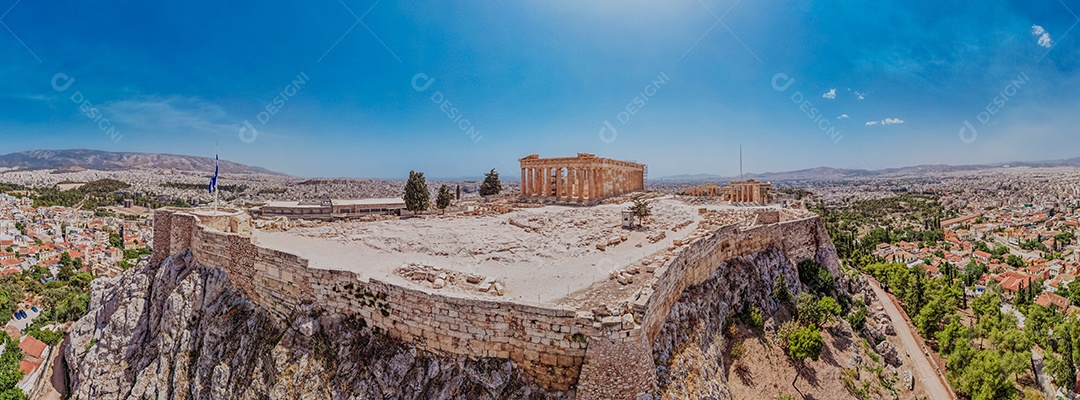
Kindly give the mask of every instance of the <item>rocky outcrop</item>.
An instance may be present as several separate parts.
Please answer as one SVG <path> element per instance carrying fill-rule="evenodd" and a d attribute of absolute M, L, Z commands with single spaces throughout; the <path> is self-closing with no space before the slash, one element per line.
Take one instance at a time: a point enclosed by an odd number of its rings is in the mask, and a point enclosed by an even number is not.
<path fill-rule="evenodd" d="M 711 274 L 704 283 L 687 288 L 673 308 L 659 336 L 652 347 L 656 365 L 660 398 L 698 398 L 731 399 L 727 389 L 723 352 L 727 345 L 722 330 L 727 319 L 747 306 L 758 306 L 766 316 L 774 314 L 782 304 L 771 296 L 776 278 L 782 275 L 792 293 L 797 293 L 799 284 L 797 269 L 779 249 L 770 249 L 730 260 Z"/>
<path fill-rule="evenodd" d="M 547 392 L 528 383 L 508 359 L 436 355 L 387 336 L 357 316 L 330 313 L 313 304 L 301 305 L 296 313 L 282 318 L 251 302 L 234 284 L 226 271 L 197 264 L 186 249 L 158 264 L 142 265 L 115 278 L 95 280 L 88 314 L 73 326 L 65 354 L 74 399 L 222 399 L 365 398 L 416 399 L 573 398 L 573 393 Z"/>

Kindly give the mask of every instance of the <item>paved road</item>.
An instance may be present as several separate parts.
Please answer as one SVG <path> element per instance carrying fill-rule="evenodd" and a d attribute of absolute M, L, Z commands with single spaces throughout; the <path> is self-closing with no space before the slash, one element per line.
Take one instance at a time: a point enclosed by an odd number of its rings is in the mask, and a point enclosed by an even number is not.
<path fill-rule="evenodd" d="M 941 381 L 932 363 L 920 347 L 914 333 L 905 321 L 904 316 L 876 281 L 869 279 L 871 287 L 890 318 L 903 347 L 904 351 L 908 354 L 915 364 L 913 373 L 916 380 L 923 383 L 927 393 L 931 399 L 940 400 L 953 400 L 950 391 Z"/>

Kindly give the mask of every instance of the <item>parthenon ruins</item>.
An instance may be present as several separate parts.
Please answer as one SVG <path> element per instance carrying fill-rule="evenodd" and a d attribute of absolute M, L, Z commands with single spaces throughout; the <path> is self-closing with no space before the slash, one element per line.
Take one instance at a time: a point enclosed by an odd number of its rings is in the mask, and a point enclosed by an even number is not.
<path fill-rule="evenodd" d="M 542 158 L 535 154 L 519 159 L 521 167 L 521 197 L 551 198 L 557 201 L 578 202 L 594 201 L 606 197 L 644 189 L 644 181 L 647 169 L 644 164 L 598 157 L 592 154 L 578 153 L 576 157 Z"/>

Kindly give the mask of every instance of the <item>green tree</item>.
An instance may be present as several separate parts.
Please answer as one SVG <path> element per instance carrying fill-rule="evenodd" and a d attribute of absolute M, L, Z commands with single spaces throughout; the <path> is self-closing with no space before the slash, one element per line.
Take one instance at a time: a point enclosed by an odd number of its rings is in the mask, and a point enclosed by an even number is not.
<path fill-rule="evenodd" d="M 124 242 L 118 233 L 110 233 L 108 241 L 110 246 L 115 248 L 124 249 Z"/>
<path fill-rule="evenodd" d="M 953 316 L 943 329 L 937 332 L 935 336 L 937 338 L 940 351 L 942 355 L 947 356 L 952 352 L 958 342 L 967 342 L 969 339 L 969 330 L 960 321 L 959 316 Z"/>
<path fill-rule="evenodd" d="M 835 292 L 834 279 L 831 273 L 828 269 L 813 260 L 808 259 L 800 262 L 797 266 L 800 281 L 815 292 L 827 294 L 831 294 Z"/>
<path fill-rule="evenodd" d="M 421 172 L 410 171 L 408 180 L 405 187 L 404 201 L 406 205 L 406 209 L 415 213 L 421 213 L 429 208 L 429 200 L 430 194 L 423 173 Z"/>
<path fill-rule="evenodd" d="M 6 321 L 11 319 L 17 308 L 17 302 L 7 290 L 0 289 L 0 320 Z"/>
<path fill-rule="evenodd" d="M 913 322 L 924 337 L 933 337 L 936 332 L 943 327 L 945 317 L 958 310 L 962 299 L 962 288 L 943 277 L 932 281 L 928 283 L 926 293 L 926 302 L 914 317 Z"/>
<path fill-rule="evenodd" d="M 837 316 L 841 313 L 842 309 L 841 307 L 833 297 L 825 296 L 818 300 L 818 307 L 828 315 L 828 316 L 833 317 Z"/>
<path fill-rule="evenodd" d="M 861 330 L 865 324 L 867 318 L 870 313 L 863 300 L 860 299 L 855 302 L 849 313 L 845 318 L 850 324 L 853 330 L 857 332 Z"/>
<path fill-rule="evenodd" d="M 27 330 L 27 334 L 51 346 L 54 346 L 60 343 L 64 337 L 64 333 L 54 330 L 40 328 L 35 326 Z M 0 399 L 2 399 L 1 395 Z"/>
<path fill-rule="evenodd" d="M 648 201 L 644 200 L 642 197 L 638 196 L 633 199 L 633 203 L 628 207 L 627 211 L 630 211 L 639 223 L 643 225 L 644 219 L 652 215 L 651 206 Z"/>
<path fill-rule="evenodd" d="M 76 274 L 70 279 L 69 284 L 74 287 L 84 290 L 88 290 L 91 282 L 94 278 L 90 273 L 86 272 L 81 272 Z"/>
<path fill-rule="evenodd" d="M 443 211 L 445 214 L 445 209 L 450 206 L 453 196 L 449 190 L 445 185 L 441 185 L 437 195 L 436 202 L 436 207 Z"/>
<path fill-rule="evenodd" d="M 0 356 L 0 398 L 7 399 L 26 399 L 21 390 L 16 387 L 17 383 L 22 379 L 24 375 L 19 368 L 22 355 L 18 346 L 18 342 L 14 340 L 5 332 L 0 332 L 0 339 L 4 344 L 4 349 Z"/>
<path fill-rule="evenodd" d="M 1038 304 L 1031 304 L 1027 308 L 1024 331 L 1030 341 L 1038 344 L 1044 348 L 1049 347 L 1048 339 L 1050 330 L 1063 320 L 1057 312 L 1055 308 L 1042 306 Z"/>
<path fill-rule="evenodd" d="M 491 169 L 489 173 L 485 173 L 485 178 L 479 189 L 479 194 L 482 196 L 487 196 L 496 195 L 500 193 L 502 189 L 501 183 L 498 172 L 494 169 Z"/>
<path fill-rule="evenodd" d="M 58 274 L 58 279 L 65 281 L 70 279 L 74 274 L 73 261 L 68 252 L 66 251 L 61 254 L 60 263 Z"/>
<path fill-rule="evenodd" d="M 793 388 L 799 391 L 795 385 L 799 376 L 805 366 L 805 360 L 810 359 L 817 361 L 823 349 L 824 342 L 819 328 L 810 326 L 798 328 L 790 332 L 785 342 L 787 346 L 785 353 L 797 366 L 797 373 L 795 378 L 792 383 Z"/>
<path fill-rule="evenodd" d="M 981 295 L 972 300 L 971 305 L 973 313 L 977 317 L 977 321 L 981 321 L 983 317 L 997 318 L 1001 315 L 1000 306 L 1001 308 L 1002 298 L 996 291 L 988 290 Z"/>
<path fill-rule="evenodd" d="M 793 298 L 791 293 L 785 281 L 785 277 L 782 273 L 775 278 L 774 282 L 774 286 L 772 294 L 773 297 L 778 300 L 782 303 L 789 303 Z"/>
<path fill-rule="evenodd" d="M 1008 376 L 1010 372 L 1006 361 L 999 352 L 992 350 L 984 350 L 978 352 L 974 358 L 964 369 L 958 380 L 958 389 L 969 396 L 973 400 L 991 400 L 1016 398 L 1015 383 L 1010 379 L 1001 379 Z"/>

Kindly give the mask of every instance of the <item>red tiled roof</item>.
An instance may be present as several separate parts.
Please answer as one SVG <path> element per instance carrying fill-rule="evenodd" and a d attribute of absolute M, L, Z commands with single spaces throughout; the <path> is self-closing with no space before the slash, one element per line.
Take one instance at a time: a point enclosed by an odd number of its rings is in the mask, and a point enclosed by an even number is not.
<path fill-rule="evenodd" d="M 24 337 L 19 346 L 23 353 L 29 356 L 40 358 L 43 353 L 48 346 L 43 342 L 29 335 Z"/>
<path fill-rule="evenodd" d="M 1045 307 L 1049 307 L 1053 306 L 1058 308 L 1060 310 L 1066 310 L 1070 304 L 1069 299 L 1059 295 L 1047 292 L 1044 292 L 1037 297 L 1035 301 L 1036 303 Z"/>
<path fill-rule="evenodd" d="M 25 359 L 20 361 L 19 369 L 23 372 L 24 375 L 28 375 L 34 372 L 39 368 L 43 361 L 39 359 Z"/>

